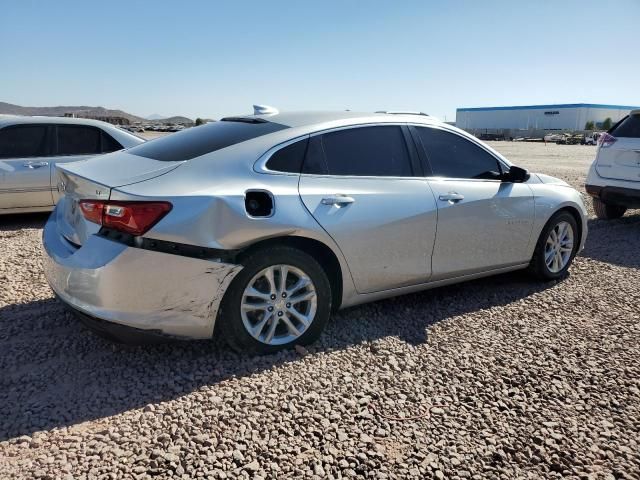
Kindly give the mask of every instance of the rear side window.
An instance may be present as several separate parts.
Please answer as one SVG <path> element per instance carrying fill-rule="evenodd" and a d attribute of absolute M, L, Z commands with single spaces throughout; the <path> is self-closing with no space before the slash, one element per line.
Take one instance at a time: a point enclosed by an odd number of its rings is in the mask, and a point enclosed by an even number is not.
<path fill-rule="evenodd" d="M 281 172 L 296 173 L 301 173 L 302 165 L 307 148 L 308 138 L 303 140 L 295 142 L 279 150 L 272 155 L 267 162 L 266 166 L 269 170 Z"/>
<path fill-rule="evenodd" d="M 187 160 L 231 146 L 251 139 L 287 128 L 287 126 L 272 122 L 237 119 L 239 120 L 214 122 L 191 128 L 156 139 L 128 149 L 128 153 L 161 161 L 180 161 Z"/>
<path fill-rule="evenodd" d="M 47 141 L 47 131 L 46 126 L 38 125 L 25 125 L 21 126 L 8 127 L 0 130 L 0 158 L 18 158 L 44 156 L 48 154 Z"/>
<path fill-rule="evenodd" d="M 640 138 L 640 115 L 629 115 L 618 124 L 612 129 L 611 134 L 616 137 L 627 138 Z"/>
<path fill-rule="evenodd" d="M 416 127 L 419 138 L 427 154 L 433 176 L 452 178 L 477 179 L 497 179 L 501 171 L 497 159 L 480 147 L 468 140 L 458 135 L 438 129 L 425 127 Z"/>
<path fill-rule="evenodd" d="M 101 154 L 101 130 L 91 127 L 72 125 L 57 125 L 58 150 L 57 151 L 58 155 Z"/>
<path fill-rule="evenodd" d="M 109 135 L 106 132 L 102 131 L 102 152 L 105 153 L 121 150 L 123 146 Z"/>
<path fill-rule="evenodd" d="M 400 126 L 373 126 L 346 129 L 327 133 L 313 138 L 310 142 L 304 168 L 304 173 L 352 176 L 396 176 L 403 177 L 412 176 L 410 159 L 403 133 Z"/>

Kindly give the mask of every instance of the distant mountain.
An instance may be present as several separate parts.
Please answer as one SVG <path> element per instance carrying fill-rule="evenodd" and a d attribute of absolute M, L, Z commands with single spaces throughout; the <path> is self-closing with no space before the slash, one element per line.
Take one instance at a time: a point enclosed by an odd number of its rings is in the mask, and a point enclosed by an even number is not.
<path fill-rule="evenodd" d="M 160 120 L 166 118 L 165 116 L 158 114 L 152 114 L 146 117 L 144 117 L 148 120 Z"/>
<path fill-rule="evenodd" d="M 180 116 L 175 116 L 171 117 L 165 118 L 155 120 L 155 121 L 164 123 L 183 124 L 193 123 L 195 122 L 191 119 L 186 117 Z"/>
<path fill-rule="evenodd" d="M 193 123 L 193 120 L 186 117 L 178 116 L 167 118 L 163 118 L 158 115 L 153 115 L 160 118 L 146 119 L 130 114 L 121 110 L 117 110 L 107 109 L 103 107 L 81 106 L 30 107 L 25 107 L 4 102 L 0 102 L 0 114 L 4 114 L 30 116 L 63 116 L 68 113 L 72 113 L 84 117 L 120 117 L 128 119 L 131 122 L 136 122 L 145 123 L 151 121 L 155 122 L 174 123 Z"/>

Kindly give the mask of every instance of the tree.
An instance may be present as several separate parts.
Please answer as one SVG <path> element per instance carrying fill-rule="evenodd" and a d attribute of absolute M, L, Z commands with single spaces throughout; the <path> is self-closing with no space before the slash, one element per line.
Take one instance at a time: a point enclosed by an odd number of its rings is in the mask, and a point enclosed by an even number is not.
<path fill-rule="evenodd" d="M 198 117 L 199 118 L 196 118 L 195 122 L 195 126 L 198 126 L 204 124 L 205 122 L 204 120 Z"/>
<path fill-rule="evenodd" d="M 607 117 L 602 124 L 603 131 L 604 130 L 609 130 L 612 126 L 613 123 L 611 118 L 609 117 Z"/>
<path fill-rule="evenodd" d="M 594 121 L 587 121 L 585 125 L 584 129 L 590 131 L 594 130 L 595 126 Z"/>

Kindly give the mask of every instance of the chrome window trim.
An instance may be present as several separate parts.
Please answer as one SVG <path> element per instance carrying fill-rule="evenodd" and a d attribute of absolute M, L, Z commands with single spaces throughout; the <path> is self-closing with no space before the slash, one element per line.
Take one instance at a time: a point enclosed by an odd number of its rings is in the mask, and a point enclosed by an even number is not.
<path fill-rule="evenodd" d="M 315 174 L 286 172 L 271 170 L 266 167 L 268 160 L 279 150 L 298 141 L 305 139 L 332 132 L 350 129 L 380 126 L 405 126 L 410 125 L 406 122 L 391 121 L 387 122 L 372 122 L 335 127 L 331 127 L 315 131 L 305 135 L 299 136 L 277 145 L 271 148 L 257 159 L 254 165 L 254 171 L 262 174 L 314 177 L 326 178 L 381 179 L 422 179 L 426 178 L 418 175 L 406 176 L 375 176 Z M 407 151 L 410 146 L 405 144 Z"/>

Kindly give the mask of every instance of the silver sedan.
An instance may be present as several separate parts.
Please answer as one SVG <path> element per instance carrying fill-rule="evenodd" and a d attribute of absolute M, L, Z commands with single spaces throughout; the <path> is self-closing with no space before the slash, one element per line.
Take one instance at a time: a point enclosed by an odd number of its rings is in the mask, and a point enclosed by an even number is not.
<path fill-rule="evenodd" d="M 75 162 L 94 156 L 119 150 L 141 144 L 143 140 L 108 123 L 89 119 L 75 118 L 34 116 L 30 117 L 10 116 L 0 116 L 0 214 L 51 211 L 58 198 L 58 193 L 52 180 L 56 164 Z"/>
<path fill-rule="evenodd" d="M 56 295 L 92 328 L 123 341 L 152 336 L 208 339 L 219 331 L 233 347 L 244 352 L 261 353 L 311 342 L 319 336 L 333 310 L 374 300 L 519 269 L 527 269 L 537 278 L 544 280 L 563 278 L 587 236 L 586 211 L 579 193 L 560 180 L 541 174 L 530 174 L 469 134 L 422 114 L 361 113 L 347 112 L 284 113 L 258 109 L 254 115 L 231 117 L 81 163 L 58 165 L 57 186 L 64 195 L 44 228 L 45 274 Z"/>

